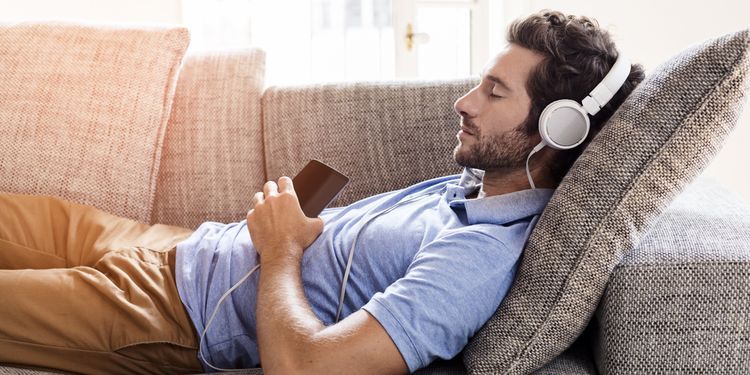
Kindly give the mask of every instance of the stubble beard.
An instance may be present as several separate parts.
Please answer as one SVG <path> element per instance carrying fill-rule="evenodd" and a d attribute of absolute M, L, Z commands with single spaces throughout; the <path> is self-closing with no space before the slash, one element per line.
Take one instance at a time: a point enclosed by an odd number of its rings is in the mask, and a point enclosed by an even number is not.
<path fill-rule="evenodd" d="M 466 124 L 474 133 L 470 138 L 468 148 L 459 141 L 453 152 L 454 159 L 460 166 L 490 171 L 496 170 L 525 168 L 526 158 L 534 146 L 530 144 L 530 139 L 523 130 L 523 123 L 512 130 L 502 134 L 483 136 L 477 127 Z"/>

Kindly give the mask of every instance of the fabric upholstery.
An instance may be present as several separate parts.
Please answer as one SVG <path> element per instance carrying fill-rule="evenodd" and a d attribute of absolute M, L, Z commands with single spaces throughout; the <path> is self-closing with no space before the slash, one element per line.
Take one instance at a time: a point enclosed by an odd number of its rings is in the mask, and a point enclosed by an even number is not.
<path fill-rule="evenodd" d="M 172 113 L 165 139 L 154 213 L 152 222 L 181 226 L 194 229 L 204 221 L 233 222 L 245 219 L 253 193 L 261 190 L 265 179 L 261 121 L 261 98 L 264 82 L 265 53 L 257 49 L 239 49 L 228 51 L 190 53 L 186 56 L 177 85 Z"/>
<path fill-rule="evenodd" d="M 592 350 L 593 342 L 594 326 L 589 325 L 581 336 L 568 348 L 563 353 L 556 357 L 539 369 L 533 372 L 534 375 L 556 375 L 560 374 L 571 375 L 597 375 L 598 373 L 593 360 L 593 354 Z"/>
<path fill-rule="evenodd" d="M 591 358 L 586 357 L 579 353 L 571 351 L 566 351 L 546 364 L 541 368 L 533 372 L 534 375 L 597 375 L 598 373 Z M 591 350 L 588 346 L 585 350 Z"/>
<path fill-rule="evenodd" d="M 592 335 L 594 331 L 588 328 L 569 348 L 546 364 L 541 368 L 533 372 L 534 375 L 596 375 L 597 371 L 594 365 L 592 354 Z M 467 370 L 463 364 L 460 356 L 449 361 L 437 361 L 426 367 L 415 372 L 415 374 L 422 375 L 458 375 L 467 374 Z"/>
<path fill-rule="evenodd" d="M 514 285 L 496 313 L 474 337 L 465 350 L 464 360 L 471 373 L 529 373 L 558 354 L 578 336 L 594 313 L 610 274 L 625 252 L 635 247 L 653 222 L 672 200 L 709 162 L 735 124 L 744 104 L 748 85 L 750 31 L 746 30 L 707 41 L 688 49 L 654 70 L 631 95 L 575 163 L 554 194 L 530 237 Z"/>
<path fill-rule="evenodd" d="M 331 206 L 341 206 L 371 195 L 401 188 L 433 177 L 461 173 L 461 168 L 453 161 L 452 152 L 457 143 L 456 134 L 459 129 L 459 118 L 452 108 L 454 101 L 476 84 L 472 79 L 454 81 L 363 83 L 318 85 L 301 87 L 269 88 L 263 96 L 264 136 L 268 179 L 276 179 L 283 175 L 292 177 L 311 159 L 320 159 L 351 178 L 348 186 Z"/>
<path fill-rule="evenodd" d="M 28 368 L 14 367 L 6 367 L 0 366 L 0 375 L 55 375 L 61 372 L 54 370 L 49 370 L 54 372 L 50 372 L 45 369 L 37 369 L 29 367 Z"/>
<path fill-rule="evenodd" d="M 164 132 L 171 107 L 178 69 L 189 41 L 188 31 L 184 27 L 162 28 L 100 26 L 59 22 L 41 22 L 0 25 L 0 169 L 0 191 L 19 193 L 56 195 L 79 203 L 92 205 L 110 213 L 148 223 L 152 212 Z"/>
<path fill-rule="evenodd" d="M 598 333 L 595 346 L 597 365 L 601 373 L 640 373 L 661 374 L 670 373 L 737 374 L 750 373 L 750 249 L 750 207 L 739 197 L 710 178 L 702 177 L 692 184 L 670 205 L 635 249 L 627 253 L 613 272 L 596 314 Z"/>

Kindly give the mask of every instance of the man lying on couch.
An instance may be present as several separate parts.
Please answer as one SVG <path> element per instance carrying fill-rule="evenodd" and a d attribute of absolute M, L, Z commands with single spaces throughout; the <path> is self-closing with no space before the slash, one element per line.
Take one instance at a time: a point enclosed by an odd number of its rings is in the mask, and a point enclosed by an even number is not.
<path fill-rule="evenodd" d="M 255 196 L 245 222 L 225 224 L 206 222 L 195 231 L 158 224 L 151 226 L 111 215 L 94 208 L 46 196 L 0 194 L 0 346 L 0 362 L 56 368 L 87 373 L 168 373 L 262 366 L 267 373 L 402 373 L 416 370 L 439 358 L 452 359 L 493 314 L 511 286 L 524 244 L 556 186 L 594 135 L 644 77 L 642 68 L 619 55 L 607 32 L 590 19 L 545 10 L 513 23 L 508 32 L 509 46 L 487 64 L 479 84 L 454 104 L 461 119 L 454 159 L 465 168 L 463 175 L 432 179 L 401 190 L 376 195 L 345 207 L 326 209 L 318 219 L 304 217 L 289 177 L 267 182 Z M 243 278 L 259 265 L 260 271 Z"/>

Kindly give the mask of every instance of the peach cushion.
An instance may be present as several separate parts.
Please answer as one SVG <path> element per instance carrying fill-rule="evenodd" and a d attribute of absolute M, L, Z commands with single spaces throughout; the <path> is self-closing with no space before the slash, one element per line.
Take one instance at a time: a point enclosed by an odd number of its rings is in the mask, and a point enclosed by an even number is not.
<path fill-rule="evenodd" d="M 230 51 L 187 53 L 175 93 L 173 108 L 165 140 L 154 214 L 152 222 L 195 228 L 204 221 L 233 222 L 245 219 L 253 193 L 261 190 L 265 179 L 261 117 L 261 97 L 263 93 L 265 58 L 263 50 L 249 48 Z"/>
<path fill-rule="evenodd" d="M 0 26 L 0 191 L 20 193 L 54 195 L 77 202 L 94 206 L 114 214 L 145 222 L 150 219 L 156 187 L 163 137 L 170 111 L 178 71 L 189 40 L 188 30 L 180 27 L 154 26 L 145 27 L 105 26 L 64 22 L 35 22 Z"/>

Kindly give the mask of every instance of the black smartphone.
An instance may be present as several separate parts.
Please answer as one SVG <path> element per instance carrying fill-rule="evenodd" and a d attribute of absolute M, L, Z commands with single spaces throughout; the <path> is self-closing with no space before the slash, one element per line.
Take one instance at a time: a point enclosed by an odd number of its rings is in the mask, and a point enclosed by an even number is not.
<path fill-rule="evenodd" d="M 349 182 L 349 178 L 331 167 L 317 160 L 311 160 L 293 179 L 293 185 L 302 209 L 304 213 L 307 217 L 315 218 L 336 198 Z"/>

